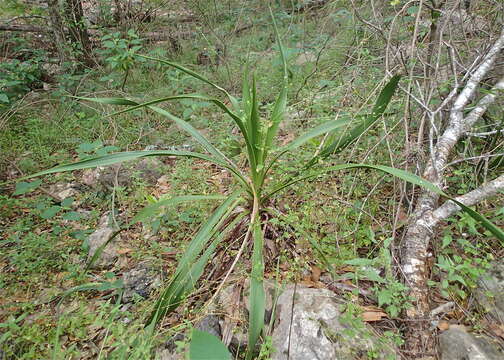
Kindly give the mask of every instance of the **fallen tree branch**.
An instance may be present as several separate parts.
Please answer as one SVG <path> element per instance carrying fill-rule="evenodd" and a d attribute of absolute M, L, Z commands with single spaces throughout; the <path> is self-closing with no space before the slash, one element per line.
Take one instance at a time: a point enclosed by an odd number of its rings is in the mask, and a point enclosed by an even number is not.
<path fill-rule="evenodd" d="M 169 40 L 174 37 L 179 38 L 191 38 L 196 34 L 193 32 L 180 32 L 173 34 L 166 32 L 148 32 L 138 35 L 142 38 L 152 41 L 162 41 Z M 53 31 L 48 27 L 44 27 L 28 25 L 19 25 L 15 24 L 11 25 L 7 24 L 0 24 L 0 31 L 24 32 L 43 33 L 50 33 Z M 100 36 L 102 31 L 94 29 L 88 29 L 89 34 L 95 36 Z"/>
<path fill-rule="evenodd" d="M 411 322 L 408 327 L 406 347 L 409 353 L 419 353 L 433 346 L 432 337 L 428 332 L 428 327 L 429 302 L 429 294 L 427 283 L 429 269 L 427 263 L 429 245 L 437 223 L 434 213 L 438 206 L 439 195 L 428 191 L 422 191 L 408 226 L 403 244 L 402 267 L 405 283 L 410 289 L 409 296 L 414 299 L 414 306 L 406 311 L 406 315 Z M 493 66 L 499 53 L 504 47 L 504 26 L 501 33 L 479 64 L 471 73 L 465 85 L 455 98 L 453 105 L 450 110 L 448 125 L 437 140 L 436 144 L 431 151 L 431 155 L 423 173 L 423 177 L 437 186 L 443 188 L 446 165 L 453 149 L 463 135 L 468 132 L 475 123 L 495 100 L 498 92 L 504 88 L 504 78 L 499 81 L 490 92 L 479 100 L 474 108 L 468 115 L 464 117 L 464 109 L 474 97 L 480 83 L 484 77 Z M 447 214 L 449 209 L 439 210 Z M 471 196 L 478 194 L 471 192 Z"/>
<path fill-rule="evenodd" d="M 13 22 L 21 19 L 25 19 L 36 18 L 43 19 L 47 21 L 48 20 L 47 17 L 39 15 L 24 15 L 20 16 L 17 16 L 6 21 L 6 24 L 9 24 Z"/>
<path fill-rule="evenodd" d="M 470 192 L 455 198 L 455 200 L 467 206 L 473 206 L 486 199 L 495 195 L 504 190 L 504 174 L 495 179 Z M 432 223 L 428 225 L 432 228 L 436 226 L 440 221 L 444 220 L 462 209 L 457 204 L 452 201 L 446 201 L 445 203 L 432 212 L 431 219 Z"/>
<path fill-rule="evenodd" d="M 0 31 L 26 32 L 45 33 L 50 33 L 51 31 L 50 27 L 44 28 L 44 27 L 28 25 L 8 24 L 0 24 Z"/>

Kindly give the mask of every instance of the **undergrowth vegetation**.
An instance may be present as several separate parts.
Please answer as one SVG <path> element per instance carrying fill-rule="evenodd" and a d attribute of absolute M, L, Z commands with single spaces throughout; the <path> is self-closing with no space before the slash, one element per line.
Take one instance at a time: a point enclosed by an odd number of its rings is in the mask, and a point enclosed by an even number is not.
<path fill-rule="evenodd" d="M 393 98 L 402 76 L 384 76 L 377 44 L 344 6 L 335 5 L 322 19 L 323 32 L 317 19 L 290 14 L 276 7 L 268 13 L 264 8 L 253 16 L 253 31 L 238 34 L 233 19 L 242 13 L 253 14 L 253 9 L 220 5 L 218 9 L 198 0 L 194 9 L 216 37 L 200 36 L 177 51 L 142 41 L 138 29 L 101 36 L 99 55 L 105 66 L 81 74 L 61 73 L 48 93 L 32 92 L 46 82 L 39 64 L 41 54 L 31 54 L 27 60 L 0 64 L 0 116 L 1 176 L 5 192 L 1 194 L 0 285 L 2 292 L 0 323 L 0 349 L 8 358 L 31 359 L 39 358 L 68 359 L 79 358 L 142 359 L 159 357 L 155 349 L 170 340 L 177 350 L 196 360 L 212 349 L 224 359 L 231 356 L 225 346 L 192 326 L 228 279 L 248 277 L 250 286 L 247 351 L 237 351 L 236 358 L 271 358 L 271 325 L 265 321 L 265 280 L 317 283 L 312 274 L 320 269 L 331 278 L 353 286 L 343 320 L 355 327 L 364 326 L 361 308 L 355 301 L 360 283 L 387 318 L 396 319 L 412 304 L 405 285 L 398 281 L 393 255 L 395 237 L 406 225 L 404 217 L 391 218 L 408 204 L 399 204 L 394 185 L 398 180 L 429 189 L 449 199 L 458 194 L 448 194 L 398 165 L 409 162 L 403 152 L 402 128 L 398 127 L 404 106 Z M 504 213 L 464 207 L 465 213 L 448 221 L 435 252 L 434 272 L 428 286 L 446 298 L 465 303 L 478 278 L 496 256 L 497 245 L 479 239 L 504 239 L 500 225 Z M 125 291 L 123 271 L 148 259 L 166 280 L 150 299 L 136 298 L 131 305 L 121 302 Z M 114 186 L 96 189 L 74 187 L 81 191 L 57 200 L 50 184 L 79 182 L 84 169 L 118 165 Z M 89 258 L 87 241 L 102 214 L 109 210 L 120 229 Z M 161 175 L 154 185 L 127 169 L 131 161 L 159 156 Z M 91 266 L 118 236 L 129 239 L 121 245 L 119 267 L 96 271 Z M 467 185 L 479 181 L 463 163 L 449 180 Z M 204 277 L 213 258 L 227 265 L 218 280 Z M 403 343 L 398 327 L 384 330 L 383 342 Z M 122 186 L 117 179 L 122 170 L 131 178 Z M 379 356 L 380 348 L 367 354 L 369 360 Z M 202 53 L 210 62 L 197 64 Z M 176 338 L 179 333 L 190 333 L 189 338 Z M 217 23 L 212 14 L 222 12 Z"/>

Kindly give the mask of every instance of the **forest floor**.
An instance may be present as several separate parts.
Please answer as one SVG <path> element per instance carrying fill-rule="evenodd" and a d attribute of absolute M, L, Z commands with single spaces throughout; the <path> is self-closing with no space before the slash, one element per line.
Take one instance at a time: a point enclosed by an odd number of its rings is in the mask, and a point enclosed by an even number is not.
<path fill-rule="evenodd" d="M 172 68 L 149 61 L 137 61 L 125 72 L 111 67 L 114 52 L 99 40 L 96 55 L 102 65 L 80 74 L 45 68 L 51 75 L 0 110 L 0 287 L 0 359 L 112 359 L 161 357 L 155 350 L 205 316 L 200 307 L 210 298 L 239 249 L 238 242 L 228 242 L 219 254 L 219 261 L 208 264 L 206 281 L 172 314 L 165 319 L 153 338 L 141 338 L 145 321 L 188 242 L 219 201 L 184 203 L 163 209 L 148 219 L 127 229 L 118 235 L 109 258 L 88 269 L 90 240 L 98 238 L 97 231 L 127 224 L 144 206 L 165 196 L 228 194 L 234 185 L 229 173 L 203 161 L 168 157 L 138 161 L 107 169 L 53 174 L 15 186 L 18 178 L 61 164 L 120 150 L 169 149 L 200 151 L 199 145 L 164 117 L 142 110 L 112 116 L 115 106 L 91 103 L 74 97 L 124 97 L 144 101 L 174 94 L 215 93 L 212 88 Z M 281 215 L 266 232 L 266 278 L 279 283 L 297 283 L 307 287 L 328 289 L 355 307 L 346 307 L 347 315 L 369 325 L 400 349 L 406 321 L 401 314 L 411 304 L 398 277 L 401 240 L 411 206 L 402 196 L 402 183 L 372 170 L 350 170 L 319 177 L 293 186 L 271 198 L 270 208 Z M 377 94 L 385 82 L 383 44 L 345 7 L 336 2 L 331 6 L 296 14 L 276 13 L 291 72 L 288 111 L 277 142 L 282 146 L 308 129 L 341 115 L 369 113 Z M 135 30 L 137 34 L 157 32 L 166 25 L 178 42 L 141 40 L 141 53 L 170 59 L 197 71 L 239 97 L 245 62 L 256 75 L 262 114 L 269 113 L 280 88 L 282 73 L 268 12 L 262 7 L 251 8 L 221 6 L 218 10 L 196 1 L 201 7 L 182 9 L 189 20 L 169 26 L 173 10 L 158 9 L 159 17 Z M 504 253 L 504 247 L 485 233 L 469 216 L 461 215 L 444 222 L 432 251 L 431 298 L 433 306 L 455 303 L 434 326 L 440 332 L 455 324 L 504 339 L 504 327 L 492 323 L 474 304 L 472 292 L 480 275 Z M 387 115 L 331 163 L 364 162 L 414 170 L 413 155 L 405 149 L 405 137 L 414 136 L 416 129 L 403 127 L 404 104 L 398 95 L 390 103 Z M 232 123 L 212 104 L 188 99 L 167 104 L 170 111 L 193 125 L 233 160 L 245 166 L 244 147 Z M 0 39 L 4 58 L 32 59 L 23 74 L 35 74 L 45 58 L 54 56 L 51 48 L 33 49 L 35 35 L 24 35 Z M 286 156 L 270 176 L 282 180 L 298 164 L 309 161 L 324 140 L 317 137 Z M 447 181 L 465 191 L 480 182 L 472 163 L 461 162 L 453 166 Z M 503 204 L 487 202 L 477 208 L 498 224 L 504 224 Z M 250 264 L 243 260 L 233 273 L 233 282 L 245 282 Z M 178 337 L 174 344 L 177 349 L 185 349 L 188 339 Z M 266 360 L 271 355 L 266 348 L 260 355 Z"/>

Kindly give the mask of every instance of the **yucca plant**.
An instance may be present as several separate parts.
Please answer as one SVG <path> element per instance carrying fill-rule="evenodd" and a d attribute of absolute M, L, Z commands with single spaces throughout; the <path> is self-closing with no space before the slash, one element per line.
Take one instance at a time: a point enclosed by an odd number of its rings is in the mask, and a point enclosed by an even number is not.
<path fill-rule="evenodd" d="M 197 73 L 176 63 L 147 56 L 141 57 L 175 68 L 209 85 L 223 95 L 227 100 L 200 94 L 189 94 L 170 96 L 143 103 L 121 98 L 80 98 L 98 103 L 124 106 L 128 108 L 112 115 L 144 108 L 158 113 L 174 122 L 199 143 L 205 152 L 169 150 L 133 151 L 110 154 L 55 167 L 35 174 L 30 177 L 60 172 L 103 166 L 150 156 L 172 156 L 201 159 L 225 168 L 233 174 L 237 185 L 230 195 L 189 195 L 160 200 L 146 207 L 133 219 L 132 223 L 147 219 L 155 214 L 160 207 L 201 200 L 224 200 L 201 226 L 198 232 L 190 242 L 166 288 L 161 294 L 147 323 L 153 327 L 169 312 L 174 310 L 195 287 L 205 268 L 218 246 L 237 225 L 248 218 L 248 226 L 238 257 L 247 244 L 253 243 L 250 285 L 249 335 L 247 359 L 251 359 L 263 328 L 265 311 L 263 241 L 264 225 L 261 221 L 261 213 L 266 202 L 276 193 L 298 182 L 313 178 L 332 171 L 356 168 L 367 168 L 381 171 L 447 196 L 440 189 L 413 174 L 386 166 L 362 164 L 346 164 L 326 166 L 320 161 L 341 152 L 358 138 L 383 115 L 400 80 L 400 76 L 394 76 L 382 89 L 370 114 L 355 117 L 357 125 L 350 115 L 326 122 L 316 127 L 280 148 L 275 147 L 275 139 L 281 122 L 286 111 L 289 80 L 289 73 L 280 37 L 272 15 L 283 71 L 283 76 L 280 90 L 268 119 L 261 119 L 255 77 L 245 73 L 241 99 L 236 98 L 223 88 Z M 181 99 L 199 100 L 216 104 L 237 126 L 245 143 L 248 168 L 242 168 L 227 157 L 189 123 L 161 108 L 156 104 Z M 290 153 L 311 139 L 331 132 L 331 140 L 305 164 L 299 164 L 299 170 L 290 175 L 289 179 L 280 182 L 266 181 L 281 157 Z M 481 215 L 460 204 L 466 211 L 504 241 L 504 234 Z M 246 209 L 238 215 L 233 211 L 241 204 Z"/>

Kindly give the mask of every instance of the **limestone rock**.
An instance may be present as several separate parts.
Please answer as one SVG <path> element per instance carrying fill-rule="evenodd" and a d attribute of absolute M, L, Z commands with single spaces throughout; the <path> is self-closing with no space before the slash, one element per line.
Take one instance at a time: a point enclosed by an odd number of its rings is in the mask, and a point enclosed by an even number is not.
<path fill-rule="evenodd" d="M 157 351 L 156 350 L 156 355 L 155 359 L 160 360 L 183 360 L 187 357 L 182 353 L 171 352 L 170 350 L 166 349 L 161 349 Z"/>
<path fill-rule="evenodd" d="M 129 302 L 135 299 L 135 295 L 145 299 L 148 298 L 152 291 L 161 285 L 161 277 L 150 267 L 148 263 L 144 262 L 138 265 L 134 268 L 124 273 L 123 276 L 124 291 L 122 300 L 125 302 Z"/>
<path fill-rule="evenodd" d="M 479 278 L 476 289 L 474 294 L 479 304 L 499 323 L 504 324 L 504 262 L 494 262 L 488 272 Z"/>
<path fill-rule="evenodd" d="M 504 358 L 504 353 L 499 351 L 489 338 L 482 336 L 476 336 L 459 329 L 449 329 L 441 334 L 439 337 L 440 350 L 441 354 L 441 360 L 498 360 Z"/>
<path fill-rule="evenodd" d="M 340 320 L 342 303 L 336 299 L 333 293 L 325 289 L 318 289 L 289 286 L 278 299 L 277 308 L 278 321 L 273 334 L 273 346 L 276 350 L 272 357 L 274 360 L 278 360 L 353 359 L 364 357 L 369 351 L 373 351 L 377 354 L 379 359 L 394 359 L 395 351 L 385 344 L 378 344 L 378 340 L 374 338 L 371 332 L 364 324 L 358 328 L 352 328 Z"/>
<path fill-rule="evenodd" d="M 297 58 L 295 62 L 297 66 L 298 65 L 301 66 L 306 64 L 307 63 L 313 63 L 317 60 L 317 56 L 314 54 L 310 52 L 302 52 Z"/>
<path fill-rule="evenodd" d="M 155 185 L 158 179 L 162 176 L 165 166 L 161 160 L 153 157 L 147 157 L 131 164 L 115 164 L 105 167 L 99 167 L 85 170 L 81 177 L 81 182 L 89 187 L 106 191 L 111 189 L 115 186 L 128 187 L 132 185 L 134 179 L 138 179 L 149 185 Z"/>
<path fill-rule="evenodd" d="M 141 180 L 150 185 L 154 185 L 157 181 L 163 174 L 164 165 L 162 161 L 157 158 L 153 157 L 148 157 L 139 161 L 134 167 L 134 171 L 139 173 Z"/>
<path fill-rule="evenodd" d="M 50 193 L 54 195 L 61 201 L 69 197 L 71 197 L 77 195 L 78 193 L 77 187 L 78 187 L 76 183 L 70 182 L 72 183 L 57 183 L 50 186 L 48 190 Z"/>
<path fill-rule="evenodd" d="M 109 240 L 116 230 L 111 223 L 110 215 L 107 211 L 101 218 L 99 224 L 98 229 L 89 236 L 88 240 L 89 250 L 87 262 L 89 263 L 100 247 Z M 112 266 L 117 258 L 117 243 L 119 240 L 120 234 L 115 239 L 111 240 L 104 248 L 97 260 L 93 264 L 92 268 L 100 268 Z"/>
<path fill-rule="evenodd" d="M 218 316 L 214 315 L 207 315 L 196 324 L 195 328 L 201 331 L 203 331 L 211 334 L 219 338 L 221 338 L 221 328 L 219 320 L 220 320 Z"/>

